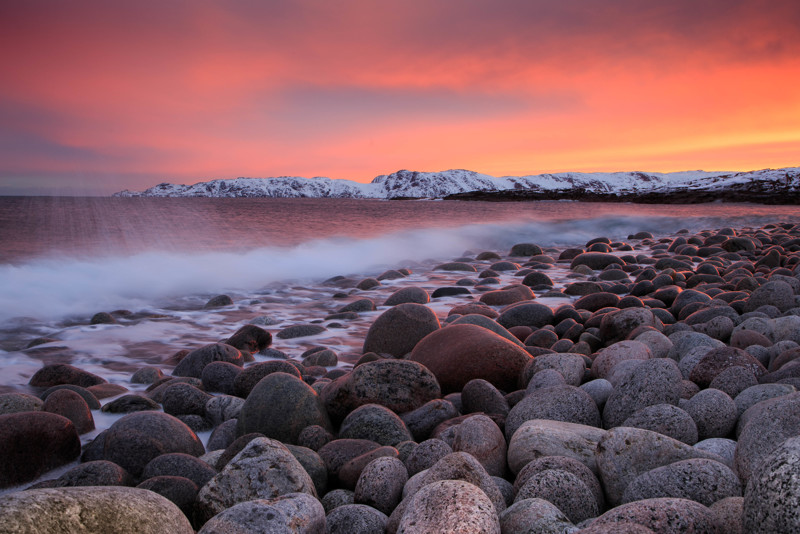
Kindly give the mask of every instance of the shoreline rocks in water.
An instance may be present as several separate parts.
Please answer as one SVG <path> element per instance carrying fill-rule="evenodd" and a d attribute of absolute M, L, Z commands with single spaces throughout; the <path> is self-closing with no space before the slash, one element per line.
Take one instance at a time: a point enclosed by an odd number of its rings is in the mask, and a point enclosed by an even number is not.
<path fill-rule="evenodd" d="M 48 400 L 20 392 L 0 395 L 0 488 L 0 519 L 15 521 L 13 532 L 35 532 L 55 521 L 72 521 L 75 507 L 99 512 L 87 532 L 110 532 L 106 518 L 119 512 L 121 532 L 143 520 L 151 530 L 168 523 L 179 531 L 220 532 L 427 532 L 459 529 L 506 534 L 529 532 L 800 532 L 798 469 L 800 454 L 800 225 L 781 224 L 735 230 L 730 228 L 658 238 L 646 233 L 629 236 L 630 244 L 599 237 L 580 248 L 556 251 L 525 242 L 509 251 L 470 253 L 419 273 L 400 270 L 376 284 L 342 285 L 305 325 L 319 327 L 299 339 L 233 319 L 226 340 L 183 351 L 131 374 L 126 388 L 74 366 L 52 361 L 32 378 L 28 388 Z M 127 413 L 80 448 L 80 437 L 108 412 Z M 324 345 L 330 335 L 351 335 L 352 354 Z M 369 304 L 331 318 L 351 294 Z M 296 352 L 271 349 L 272 340 L 298 348 L 308 337 L 318 344 Z M 77 466 L 50 477 L 46 471 L 75 462 Z M 196 433 L 211 429 L 206 447 Z M 435 292 L 443 286 L 464 291 Z"/>

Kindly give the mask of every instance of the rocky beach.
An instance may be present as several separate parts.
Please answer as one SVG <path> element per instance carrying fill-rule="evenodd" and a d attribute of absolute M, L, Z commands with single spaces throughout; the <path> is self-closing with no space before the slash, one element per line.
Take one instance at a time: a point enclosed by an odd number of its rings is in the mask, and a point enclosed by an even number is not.
<path fill-rule="evenodd" d="M 20 327 L 7 357 L 34 360 L 42 366 L 0 395 L 0 533 L 82 532 L 203 533 L 307 532 L 358 533 L 488 532 L 501 533 L 736 533 L 800 531 L 800 229 L 800 223 L 782 221 L 757 227 L 711 228 L 660 235 L 644 231 L 616 240 L 601 235 L 571 249 L 521 241 L 505 250 L 466 250 L 461 257 L 403 263 L 379 272 L 337 276 L 313 285 L 274 285 L 255 297 L 222 294 L 157 314 L 138 310 L 104 310 L 44 337 Z M 126 333 L 147 329 L 151 334 L 170 322 L 186 325 L 183 334 L 129 346 L 131 360 L 87 363 L 68 343 L 82 330 L 111 344 L 126 344 Z"/>

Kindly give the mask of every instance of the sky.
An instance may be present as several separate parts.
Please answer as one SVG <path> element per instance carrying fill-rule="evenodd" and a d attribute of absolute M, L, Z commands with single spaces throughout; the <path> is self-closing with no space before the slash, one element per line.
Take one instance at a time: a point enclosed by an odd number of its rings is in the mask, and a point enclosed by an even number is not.
<path fill-rule="evenodd" d="M 363 182 L 402 169 L 434 172 L 458 167 L 498 176 L 574 171 L 614 171 L 745 170 L 800 166 L 800 6 L 796 0 L 340 0 L 142 0 L 123 2 L 103 0 L 2 0 L 0 12 L 0 194 L 109 194 L 123 189 L 140 190 L 164 182 L 189 184 L 218 178 L 292 176 L 343 178 Z"/>

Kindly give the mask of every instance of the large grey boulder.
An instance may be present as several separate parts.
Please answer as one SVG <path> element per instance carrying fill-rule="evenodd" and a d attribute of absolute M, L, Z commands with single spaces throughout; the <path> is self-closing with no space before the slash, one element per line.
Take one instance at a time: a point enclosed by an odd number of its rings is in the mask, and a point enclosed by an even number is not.
<path fill-rule="evenodd" d="M 271 499 L 256 499 L 239 503 L 223 511 L 209 520 L 197 534 L 282 534 L 286 533 L 301 534 L 324 534 L 326 530 L 326 522 L 325 511 L 321 503 L 314 497 L 305 493 L 291 493 Z"/>
<path fill-rule="evenodd" d="M 800 437 L 793 437 L 786 440 L 767 456 L 752 475 L 744 493 L 743 518 L 744 531 L 750 533 L 800 532 Z"/>

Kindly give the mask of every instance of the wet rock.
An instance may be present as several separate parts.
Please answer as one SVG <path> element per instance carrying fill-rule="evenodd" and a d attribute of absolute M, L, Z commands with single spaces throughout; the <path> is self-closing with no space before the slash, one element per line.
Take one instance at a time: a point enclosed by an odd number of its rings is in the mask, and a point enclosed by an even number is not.
<path fill-rule="evenodd" d="M 89 390 L 82 387 L 69 384 L 63 384 L 61 385 L 53 386 L 44 391 L 40 397 L 44 402 L 53 392 L 63 389 L 69 390 L 79 394 L 86 403 L 90 410 L 96 410 L 101 408 L 98 398 Z"/>
<path fill-rule="evenodd" d="M 216 451 L 221 449 L 225 449 L 235 441 L 236 437 L 236 433 L 237 419 L 231 419 L 220 424 L 213 430 L 208 440 L 207 445 L 208 451 Z M 216 460 L 213 464 L 216 465 Z"/>
<path fill-rule="evenodd" d="M 516 386 L 519 375 L 531 356 L 526 351 L 517 345 L 479 326 L 465 324 L 445 327 L 428 335 L 418 343 L 411 354 L 410 359 L 423 365 L 435 375 L 444 392 L 460 391 L 466 383 L 475 378 L 482 378 L 501 390 L 511 390 Z"/>
<path fill-rule="evenodd" d="M 43 367 L 36 372 L 30 379 L 29 384 L 34 387 L 42 387 L 47 388 L 62 384 L 71 384 L 87 388 L 99 384 L 106 383 L 106 380 L 98 376 L 68 364 L 50 364 Z"/>
<path fill-rule="evenodd" d="M 603 291 L 595 292 L 583 296 L 574 302 L 575 309 L 584 310 L 594 312 L 609 307 L 616 307 L 620 300 L 619 296 L 613 293 Z"/>
<path fill-rule="evenodd" d="M 480 412 L 491 414 L 499 414 L 505 416 L 509 413 L 509 406 L 507 401 L 503 395 L 490 383 L 483 379 L 477 378 L 466 383 L 461 392 L 462 408 L 465 414 Z"/>
<path fill-rule="evenodd" d="M 244 398 L 247 398 L 258 382 L 265 377 L 273 373 L 279 372 L 289 374 L 301 379 L 301 374 L 297 367 L 286 361 L 276 360 L 260 362 L 248 366 L 237 375 L 234 379 L 234 395 Z"/>
<path fill-rule="evenodd" d="M 728 467 L 718 461 L 707 459 L 690 459 L 672 463 L 649 471 L 640 475 L 627 486 L 622 497 L 622 502 L 625 503 L 647 499 L 665 497 L 686 498 L 708 506 L 719 500 L 729 497 L 740 497 L 742 493 L 742 485 L 735 473 Z"/>
<path fill-rule="evenodd" d="M 189 479 L 199 487 L 205 485 L 217 472 L 214 468 L 202 460 L 193 456 L 183 453 L 168 453 L 156 457 L 147 464 L 144 468 L 141 475 L 141 479 L 146 479 L 158 476 L 179 476 Z"/>
<path fill-rule="evenodd" d="M 151 491 L 167 499 L 178 507 L 188 517 L 194 517 L 194 504 L 199 488 L 196 484 L 187 478 L 176 476 L 165 476 L 167 475 L 148 478 L 138 485 L 137 488 Z"/>
<path fill-rule="evenodd" d="M 381 446 L 351 459 L 342 465 L 337 474 L 339 482 L 347 489 L 354 489 L 364 468 L 373 461 L 379 458 L 399 458 L 399 452 L 396 448 L 389 446 Z M 362 440 L 353 440 L 357 442 Z"/>
<path fill-rule="evenodd" d="M 610 265 L 617 264 L 624 264 L 624 261 L 612 254 L 596 252 L 588 252 L 579 255 L 574 258 L 571 263 L 570 268 L 573 269 L 579 265 L 584 265 L 594 270 L 601 270 Z"/>
<path fill-rule="evenodd" d="M 289 443 L 296 443 L 300 432 L 307 426 L 318 425 L 331 431 L 332 427 L 321 399 L 312 388 L 296 376 L 278 371 L 268 375 L 260 380 L 249 394 L 238 416 L 237 432 L 240 436 L 252 432 L 259 432 L 268 437 Z"/>
<path fill-rule="evenodd" d="M 131 378 L 131 383 L 138 384 L 151 384 L 165 377 L 160 368 L 154 367 L 143 367 L 134 372 Z"/>
<path fill-rule="evenodd" d="M 128 414 L 117 421 L 106 431 L 103 442 L 103 458 L 118 464 L 138 478 L 145 466 L 154 458 L 162 454 L 173 452 L 181 452 L 196 456 L 202 455 L 205 451 L 202 443 L 194 432 L 174 417 L 165 413 L 148 411 Z"/>
<path fill-rule="evenodd" d="M 333 350 L 327 349 L 323 349 L 310 354 L 301 361 L 305 367 L 321 366 L 324 367 L 335 367 L 338 363 L 338 355 Z"/>
<path fill-rule="evenodd" d="M 395 306 L 399 304 L 408 303 L 427 304 L 430 300 L 430 296 L 426 290 L 420 287 L 413 286 L 399 289 L 390 295 L 384 303 L 385 306 Z"/>
<path fill-rule="evenodd" d="M 189 352 L 178 364 L 173 371 L 172 376 L 201 378 L 204 367 L 214 361 L 225 361 L 236 365 L 240 367 L 244 364 L 244 359 L 241 352 L 232 346 L 220 343 L 213 343 Z"/>
<path fill-rule="evenodd" d="M 237 418 L 245 401 L 238 397 L 227 395 L 212 396 L 206 403 L 205 408 L 205 416 L 215 427 L 228 420 Z"/>
<path fill-rule="evenodd" d="M 160 410 L 159 404 L 150 398 L 139 395 L 129 394 L 109 402 L 102 407 L 101 411 L 105 413 L 131 413 L 141 411 L 156 410 Z"/>
<path fill-rule="evenodd" d="M 200 490 L 197 499 L 199 519 L 207 520 L 226 509 L 242 502 L 258 499 L 271 499 L 293 493 L 306 493 L 314 497 L 317 496 L 312 479 L 287 448 L 279 442 L 268 438 L 261 437 L 252 440 L 216 475 Z"/>
<path fill-rule="evenodd" d="M 412 351 L 419 341 L 429 334 L 440 328 L 439 320 L 430 308 L 421 304 L 411 303 L 405 303 L 393 307 L 381 314 L 371 325 L 366 335 L 363 348 L 363 352 L 375 352 L 381 354 L 388 354 L 399 358 Z"/>
<path fill-rule="evenodd" d="M 513 245 L 508 255 L 512 257 L 521 257 L 542 255 L 543 251 L 540 246 L 530 243 L 519 243 L 514 245 Z"/>
<path fill-rule="evenodd" d="M 600 325 L 600 337 L 610 344 L 626 339 L 630 333 L 639 327 L 644 326 L 659 328 L 662 323 L 656 318 L 651 310 L 644 308 L 626 308 L 621 310 L 607 313 L 602 318 Z"/>
<path fill-rule="evenodd" d="M 47 412 L 38 411 L 34 412 L 22 412 L 0 415 L 0 489 L 30 481 L 49 470 L 72 461 L 80 455 L 80 440 L 72 422 L 65 417 Z"/>
<path fill-rule="evenodd" d="M 478 299 L 483 303 L 492 306 L 505 306 L 520 302 L 528 301 L 534 298 L 534 294 L 527 286 L 519 284 L 513 284 L 509 286 L 498 290 L 486 292 Z M 502 326 L 509 327 L 501 322 Z"/>
<path fill-rule="evenodd" d="M 270 333 L 256 325 L 251 324 L 247 324 L 238 329 L 225 343 L 241 351 L 246 351 L 252 353 L 256 353 L 269 347 L 272 341 L 272 337 Z"/>
<path fill-rule="evenodd" d="M 745 303 L 744 308 L 745 313 L 754 311 L 765 305 L 769 305 L 777 307 L 782 313 L 796 306 L 795 304 L 794 292 L 792 286 L 785 282 L 778 280 L 773 281 L 769 281 L 756 288 Z"/>
<path fill-rule="evenodd" d="M 332 479 L 338 478 L 340 469 L 351 460 L 381 447 L 378 443 L 372 441 L 359 439 L 335 439 L 326 444 L 317 451 L 327 467 L 329 478 Z"/>
<path fill-rule="evenodd" d="M 313 482 L 318 495 L 324 495 L 327 490 L 328 480 L 327 468 L 321 457 L 314 451 L 306 447 L 289 444 L 284 444 L 298 461 L 309 475 Z"/>
<path fill-rule="evenodd" d="M 498 323 L 507 329 L 516 326 L 527 326 L 533 328 L 539 328 L 553 323 L 554 313 L 549 306 L 534 302 L 525 302 L 505 309 L 501 312 L 500 316 L 496 319 Z"/>
<path fill-rule="evenodd" d="M 61 415 L 72 421 L 78 434 L 83 434 L 94 430 L 95 426 L 94 419 L 88 405 L 81 395 L 69 389 L 63 389 L 52 392 L 45 400 L 42 407 L 43 411 Z"/>
<path fill-rule="evenodd" d="M 80 532 L 88 534 L 122 534 L 134 531 L 143 534 L 160 534 L 166 532 L 177 534 L 193 534 L 194 530 L 181 510 L 167 499 L 151 491 L 135 488 L 102 486 L 98 487 L 77 487 L 21 491 L 0 496 L 0 515 L 5 526 L 13 526 L 13 532 L 24 533 L 61 532 Z"/>
<path fill-rule="evenodd" d="M 0 394 L 0 415 L 30 411 L 41 411 L 43 402 L 40 398 L 28 394 L 12 392 L 14 393 L 8 393 Z"/>
<path fill-rule="evenodd" d="M 187 415 L 191 414 L 205 416 L 205 405 L 212 396 L 191 385 L 186 383 L 175 383 L 167 387 L 162 394 L 162 403 L 165 413 L 176 416 L 181 415 Z"/>
<path fill-rule="evenodd" d="M 123 468 L 112 462 L 100 460 L 83 463 L 69 470 L 56 479 L 54 487 L 99 486 L 128 486 L 133 485 L 133 477 Z"/>
<path fill-rule="evenodd" d="M 471 324 L 483 327 L 507 339 L 512 342 L 521 346 L 523 345 L 518 338 L 505 328 L 485 315 L 475 314 L 468 314 L 470 315 L 465 315 L 449 323 L 449 325 L 466 324 Z"/>
<path fill-rule="evenodd" d="M 316 324 L 297 324 L 299 325 L 294 325 L 281 329 L 276 335 L 277 338 L 282 339 L 292 339 L 317 335 L 328 330 L 324 326 Z"/>
<path fill-rule="evenodd" d="M 204 309 L 212 309 L 216 308 L 229 306 L 233 305 L 233 301 L 230 296 L 223 294 L 213 297 L 208 300 L 204 306 Z"/>
<path fill-rule="evenodd" d="M 326 521 L 324 508 L 317 499 L 304 493 L 290 493 L 273 498 L 262 498 L 236 504 L 213 517 L 199 530 L 197 534 L 214 534 L 223 533 L 252 534 L 288 532 L 303 534 L 322 534 L 325 530 Z"/>

